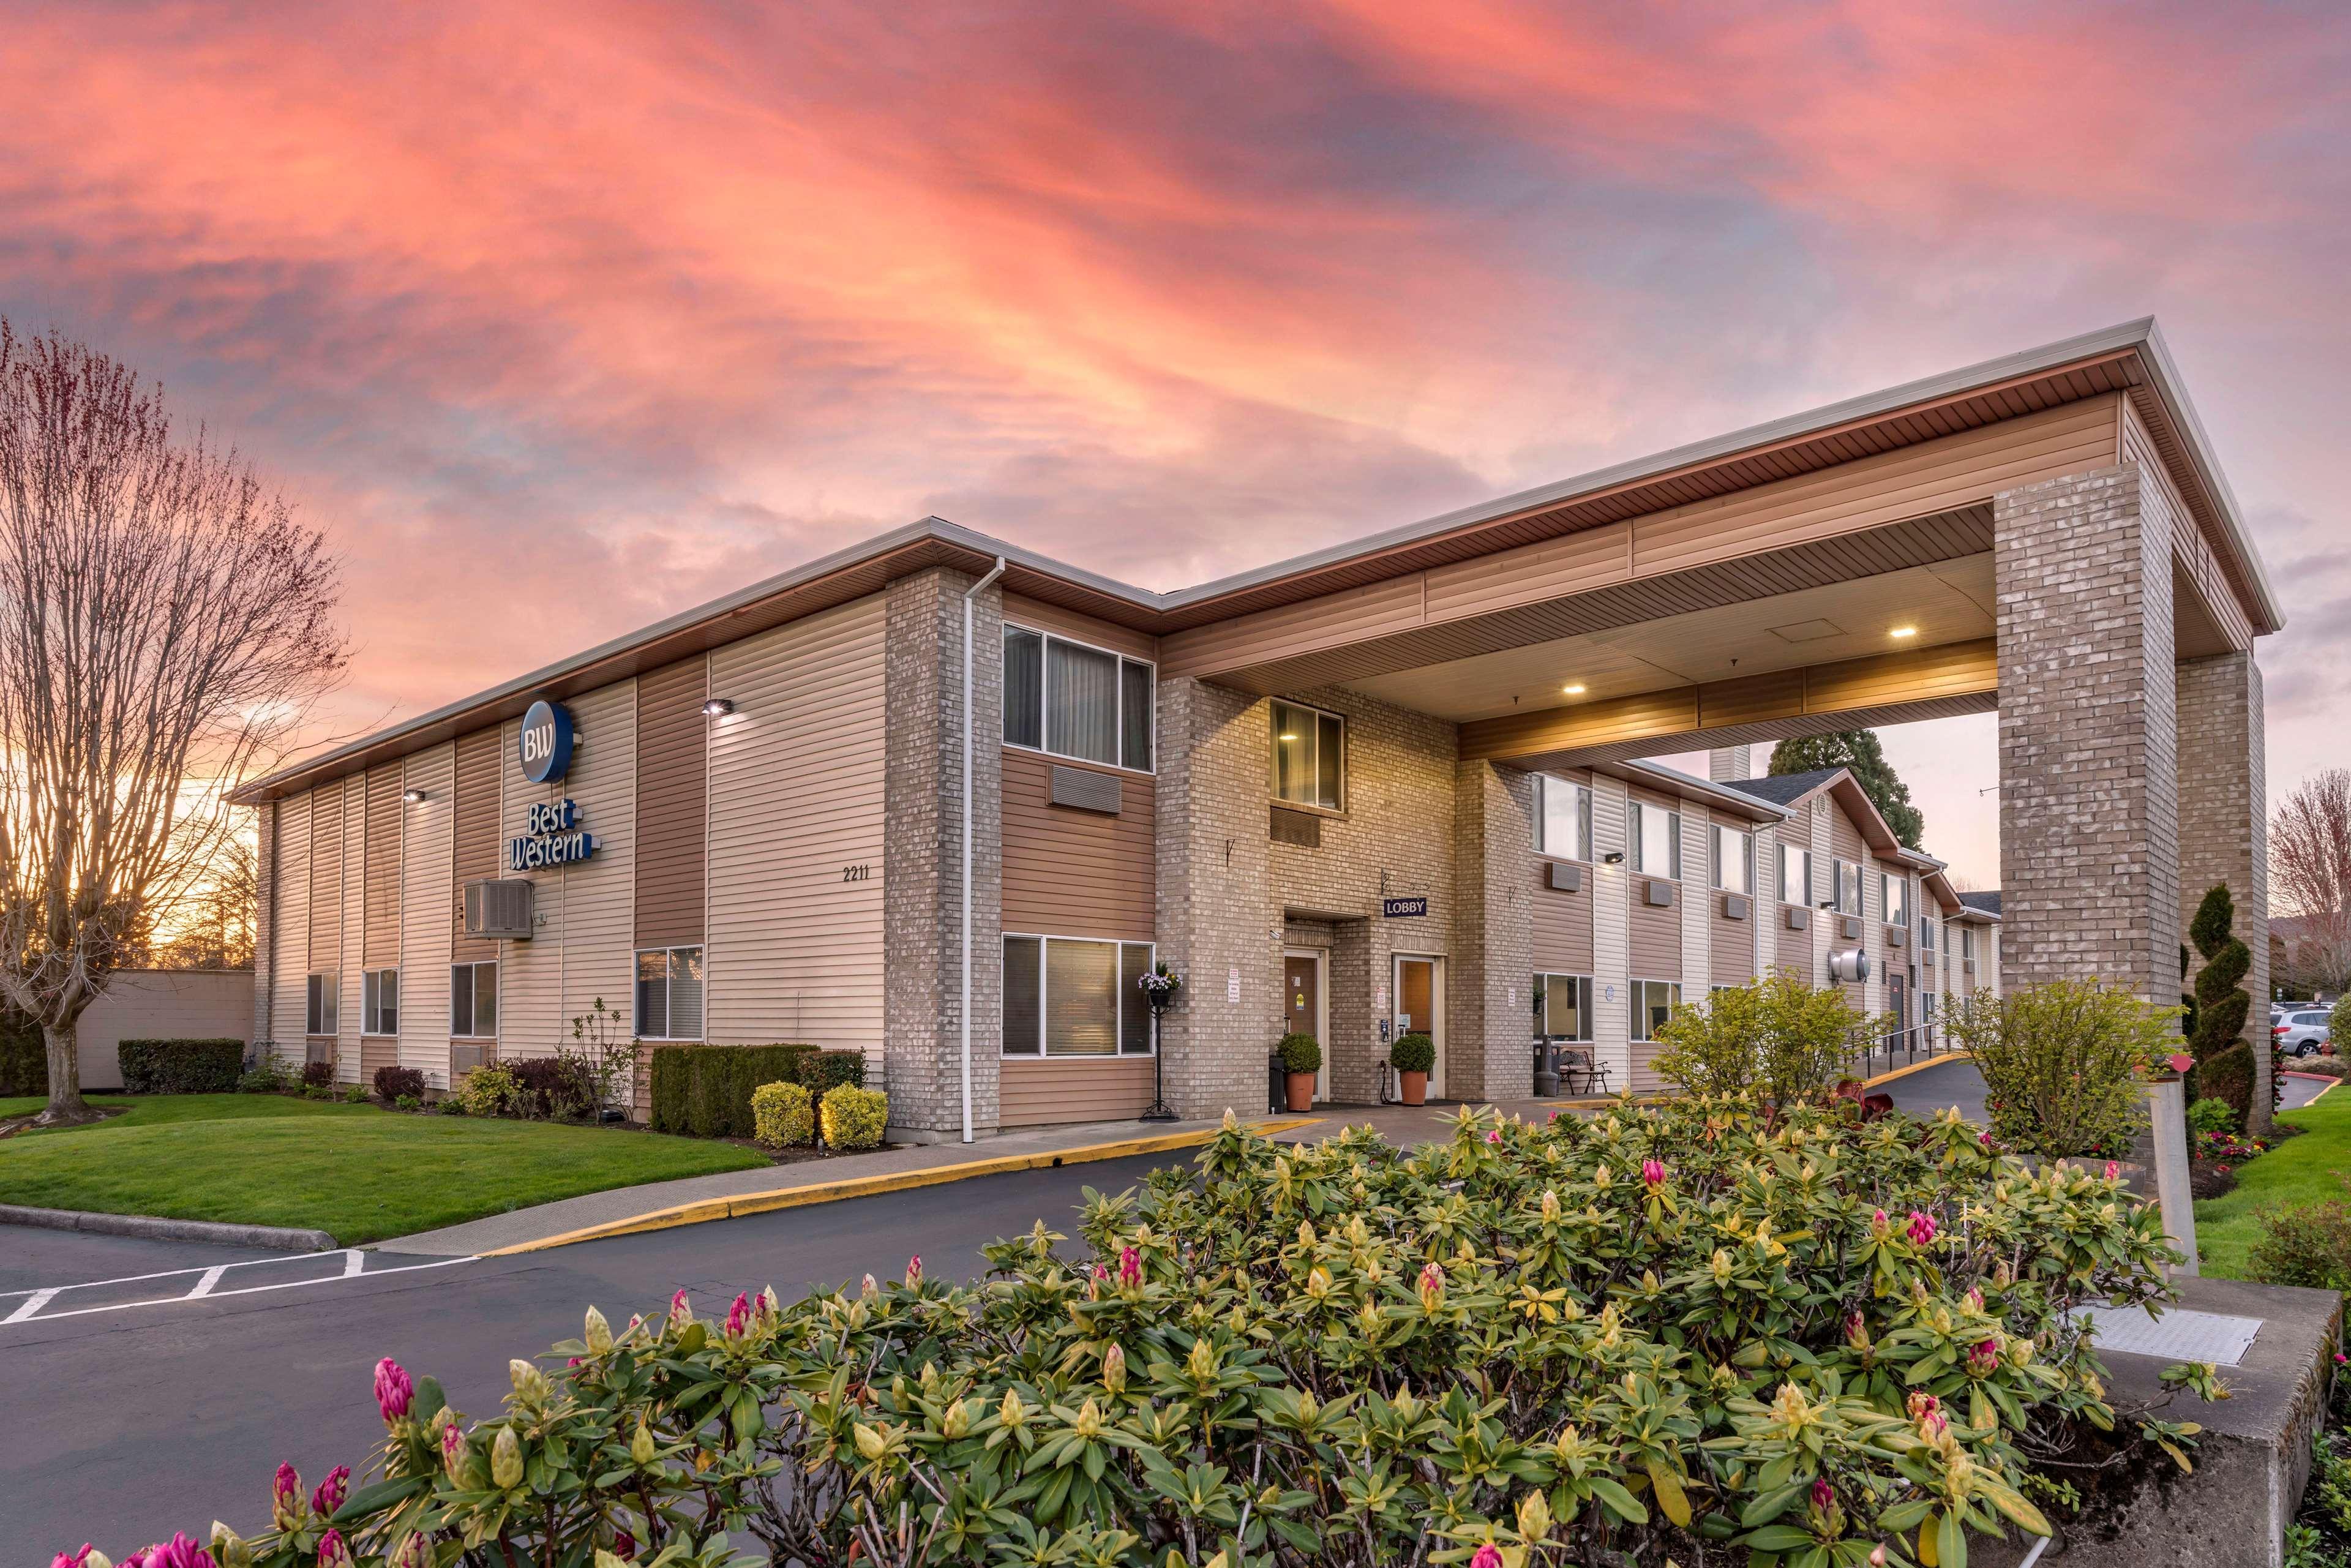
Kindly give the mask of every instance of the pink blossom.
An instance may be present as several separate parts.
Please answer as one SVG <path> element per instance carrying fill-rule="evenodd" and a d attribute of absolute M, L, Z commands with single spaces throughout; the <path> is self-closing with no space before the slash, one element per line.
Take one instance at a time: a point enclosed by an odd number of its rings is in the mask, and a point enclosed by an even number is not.
<path fill-rule="evenodd" d="M 348 1495 L 348 1485 L 351 1472 L 349 1466 L 336 1466 L 312 1493 L 311 1508 L 320 1515 L 330 1515 L 342 1505 Z"/>
<path fill-rule="evenodd" d="M 1971 1312 L 1980 1312 L 1984 1308 L 1985 1302 L 1981 1289 L 1977 1286 L 1971 1286 L 1963 1299 L 1963 1304 Z"/>
<path fill-rule="evenodd" d="M 2343 1364 L 2351 1362 L 2351 1357 L 2340 1352 L 2335 1354 L 2334 1359 L 2337 1364 Z"/>
<path fill-rule="evenodd" d="M 469 1447 L 460 1427 L 453 1421 L 443 1429 L 441 1443 L 444 1471 L 452 1481 L 459 1481 Z"/>
<path fill-rule="evenodd" d="M 375 1368 L 374 1389 L 382 1418 L 388 1425 L 408 1416 L 413 1406 L 413 1388 L 409 1375 L 397 1363 L 387 1357 L 380 1360 Z"/>
<path fill-rule="evenodd" d="M 93 1543 L 86 1542 L 78 1552 L 60 1552 L 54 1555 L 50 1568 L 84 1568 L 89 1555 L 95 1549 Z"/>
<path fill-rule="evenodd" d="M 906 1286 L 911 1289 L 919 1286 L 923 1274 L 923 1265 L 920 1254 L 914 1254 L 910 1258 L 905 1273 L 904 1280 Z"/>
<path fill-rule="evenodd" d="M 1912 1210 L 1908 1223 L 1908 1235 L 1914 1245 L 1923 1247 L 1932 1243 L 1938 1233 L 1938 1226 L 1932 1215 L 1917 1210 Z"/>
<path fill-rule="evenodd" d="M 1446 1281 L 1444 1272 L 1437 1263 L 1433 1260 L 1426 1264 L 1418 1278 L 1418 1291 L 1426 1311 L 1434 1312 L 1441 1301 Z"/>
<path fill-rule="evenodd" d="M 1844 1332 L 1847 1342 L 1856 1347 L 1865 1347 L 1869 1342 L 1863 1313 L 1856 1310 L 1848 1312 L 1844 1320 Z"/>
<path fill-rule="evenodd" d="M 1815 1509 L 1825 1512 L 1835 1504 L 1835 1494 L 1833 1487 L 1824 1476 L 1814 1479 L 1810 1490 L 1811 1502 Z"/>
<path fill-rule="evenodd" d="M 1665 1183 L 1667 1174 L 1665 1165 L 1654 1158 L 1645 1159 L 1641 1166 L 1642 1180 L 1653 1190 Z"/>
<path fill-rule="evenodd" d="M 1499 1145 L 1502 1141 L 1502 1136 L 1499 1128 L 1489 1130 L 1485 1141 L 1489 1145 Z"/>
<path fill-rule="evenodd" d="M 584 1364 L 584 1358 L 574 1356 L 567 1359 L 566 1364 L 567 1370 L 575 1369 Z"/>
<path fill-rule="evenodd" d="M 1139 1285 L 1142 1280 L 1142 1267 L 1139 1250 L 1130 1244 L 1122 1249 L 1119 1266 L 1119 1280 L 1122 1286 L 1131 1288 Z"/>
<path fill-rule="evenodd" d="M 1969 1369 L 1982 1374 L 1988 1374 L 1998 1366 L 1999 1347 L 1996 1342 L 1989 1339 L 1980 1343 L 1970 1350 L 1968 1359 Z"/>
<path fill-rule="evenodd" d="M 1988 1128 L 1979 1133 L 1979 1144 L 1987 1148 L 1991 1146 L 1992 1140 L 1991 1134 Z"/>
<path fill-rule="evenodd" d="M 668 1320 L 671 1326 L 682 1328 L 693 1321 L 693 1312 L 687 1301 L 687 1291 L 681 1287 L 674 1294 L 668 1312 Z"/>
<path fill-rule="evenodd" d="M 615 1531 L 614 1541 L 612 1550 L 614 1554 L 625 1560 L 632 1557 L 636 1545 L 633 1537 L 624 1530 Z"/>
<path fill-rule="evenodd" d="M 289 1463 L 281 1463 L 273 1479 L 272 1493 L 272 1521 L 281 1531 L 295 1528 L 302 1518 L 301 1484 L 299 1476 Z"/>
<path fill-rule="evenodd" d="M 730 1307 L 725 1325 L 725 1333 L 728 1338 L 740 1338 L 752 1319 L 753 1312 L 747 1293 L 738 1293 Z"/>
<path fill-rule="evenodd" d="M 1553 1110 L 1549 1113 L 1548 1121 L 1553 1123 L 1560 1119 L 1562 1113 L 1557 1110 Z"/>
<path fill-rule="evenodd" d="M 120 1568 L 216 1568 L 214 1558 L 204 1546 L 183 1532 L 178 1532 L 169 1542 L 154 1544 L 125 1560 Z"/>
<path fill-rule="evenodd" d="M 1504 1559 L 1499 1550 L 1489 1542 L 1478 1548 L 1469 1562 L 1469 1568 L 1504 1568 Z"/>
<path fill-rule="evenodd" d="M 2106 1180 L 2111 1181 L 2116 1180 L 2120 1174 L 2120 1166 L 2118 1161 L 2109 1160 L 2105 1165 L 2105 1176 Z"/>
<path fill-rule="evenodd" d="M 351 1568 L 352 1559 L 340 1532 L 331 1528 L 324 1532 L 319 1545 L 317 1560 L 319 1568 Z"/>

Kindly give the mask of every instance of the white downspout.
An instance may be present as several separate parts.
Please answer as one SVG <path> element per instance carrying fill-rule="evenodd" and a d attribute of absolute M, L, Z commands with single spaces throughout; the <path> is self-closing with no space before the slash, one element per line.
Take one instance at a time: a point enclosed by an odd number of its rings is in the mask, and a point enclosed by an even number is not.
<path fill-rule="evenodd" d="M 974 674 L 975 598 L 995 582 L 1006 570 L 1006 559 L 998 555 L 991 570 L 969 588 L 963 596 L 962 696 L 961 933 L 960 997 L 962 1143 L 974 1142 L 972 1103 L 972 915 Z"/>

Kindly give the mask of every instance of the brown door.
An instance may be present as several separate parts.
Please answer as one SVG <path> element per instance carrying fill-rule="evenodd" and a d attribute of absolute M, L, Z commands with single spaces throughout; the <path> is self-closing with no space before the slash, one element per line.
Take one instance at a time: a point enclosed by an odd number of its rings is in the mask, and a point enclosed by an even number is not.
<path fill-rule="evenodd" d="M 1321 966 L 1318 956 L 1311 953 L 1290 952 L 1284 955 L 1285 1031 L 1312 1035 L 1322 1044 L 1324 1059 L 1317 1077 L 1316 1098 L 1327 1096 L 1330 1042 L 1321 1040 Z"/>

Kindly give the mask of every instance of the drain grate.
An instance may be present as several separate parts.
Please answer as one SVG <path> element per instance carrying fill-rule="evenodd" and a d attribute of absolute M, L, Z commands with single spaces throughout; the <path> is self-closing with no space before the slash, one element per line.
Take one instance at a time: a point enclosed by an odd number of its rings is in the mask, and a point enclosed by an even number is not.
<path fill-rule="evenodd" d="M 2263 1320 L 2175 1309 L 2165 1312 L 2158 1321 L 2146 1308 L 2090 1307 L 2083 1312 L 2095 1328 L 2096 1347 L 2101 1351 L 2126 1353 L 2176 1361 L 2200 1361 L 2226 1366 L 2238 1366 L 2263 1325 Z"/>

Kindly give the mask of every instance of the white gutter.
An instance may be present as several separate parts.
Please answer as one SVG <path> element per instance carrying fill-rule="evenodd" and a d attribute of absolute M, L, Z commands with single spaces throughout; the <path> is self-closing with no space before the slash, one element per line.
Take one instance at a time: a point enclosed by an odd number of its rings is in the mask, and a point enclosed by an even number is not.
<path fill-rule="evenodd" d="M 972 938 L 972 854 L 974 695 L 975 598 L 995 582 L 1007 569 L 1007 559 L 999 554 L 990 570 L 972 585 L 963 596 L 961 813 L 961 935 L 960 996 L 962 1143 L 973 1143 L 971 1020 L 973 943 Z"/>

